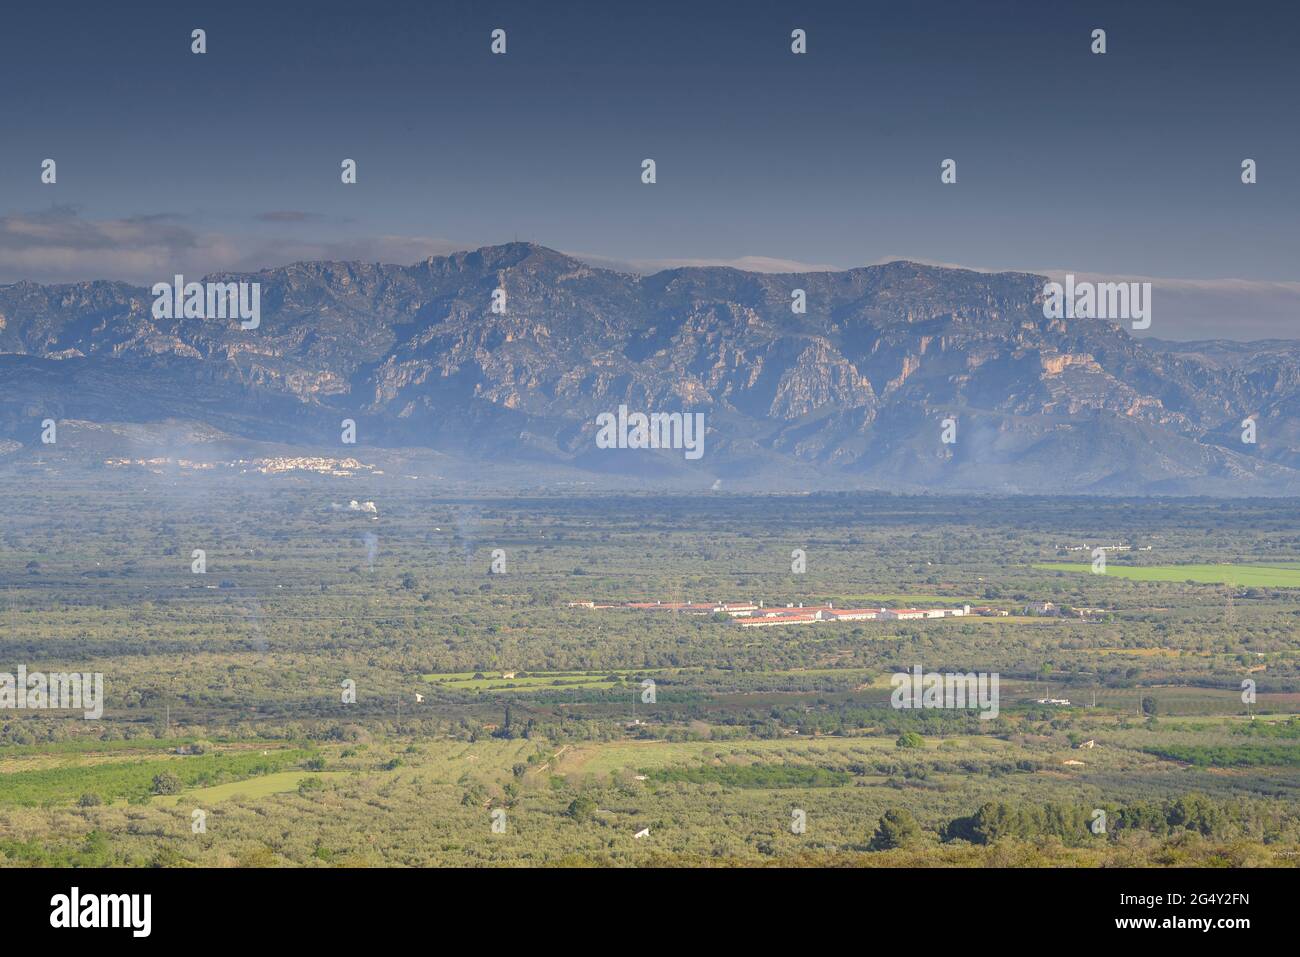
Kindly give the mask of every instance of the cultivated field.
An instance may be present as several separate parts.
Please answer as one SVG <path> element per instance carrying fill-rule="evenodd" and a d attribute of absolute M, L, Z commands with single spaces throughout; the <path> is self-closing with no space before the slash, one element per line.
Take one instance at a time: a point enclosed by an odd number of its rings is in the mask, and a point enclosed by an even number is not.
<path fill-rule="evenodd" d="M 10 477 L 31 503 L 0 530 L 0 670 L 101 672 L 104 717 L 35 708 L 0 710 L 0 863 L 71 865 L 711 865 L 776 863 L 915 864 L 1295 864 L 1300 846 L 1300 516 L 1286 503 L 1243 503 L 1229 515 L 1213 505 L 845 496 L 573 497 L 447 499 L 380 477 L 229 482 L 139 472 L 130 475 Z M 851 607 L 991 606 L 1007 617 L 831 622 L 749 630 L 721 615 L 567 607 L 578 600 L 751 600 Z M 893 708 L 893 674 L 931 672 L 999 674 L 999 713 L 982 719 L 977 708 Z M 1124 540 L 1159 541 L 1150 568 L 1111 563 L 1105 577 L 1059 561 L 1061 541 Z M 330 507 L 353 497 L 379 502 L 379 519 Z M 1033 601 L 1052 601 L 1060 616 L 1024 615 Z M 807 553 L 806 572 L 792 572 L 792 549 Z M 505 554 L 504 574 L 492 571 L 492 551 Z"/>

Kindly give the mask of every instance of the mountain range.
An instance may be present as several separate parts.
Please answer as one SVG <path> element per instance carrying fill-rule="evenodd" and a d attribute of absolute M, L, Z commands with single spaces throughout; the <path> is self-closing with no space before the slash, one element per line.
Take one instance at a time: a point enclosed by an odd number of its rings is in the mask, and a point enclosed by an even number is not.
<path fill-rule="evenodd" d="M 1044 318 L 1042 276 L 942 268 L 901 261 L 837 272 L 766 274 L 717 267 L 672 269 L 644 276 L 603 269 L 532 243 L 510 243 L 403 265 L 305 261 L 252 274 L 210 275 L 209 281 L 255 281 L 261 285 L 261 325 L 243 330 L 237 320 L 155 319 L 150 289 L 107 280 L 55 285 L 20 282 L 0 287 L 0 461 L 100 462 L 112 443 L 78 444 L 77 434 L 123 434 L 163 451 L 183 433 L 186 447 L 215 441 L 360 455 L 366 450 L 432 450 L 478 467 L 522 467 L 530 475 L 701 487 L 828 488 L 1138 495 L 1295 495 L 1300 486 L 1300 341 L 1169 341 L 1135 338 L 1122 325 L 1102 320 Z M 704 457 L 690 462 L 679 451 L 598 449 L 595 418 L 622 405 L 643 412 L 704 412 L 707 426 Z M 60 442 L 41 446 L 41 422 L 60 422 Z M 340 444 L 342 420 L 356 421 L 357 445 Z M 1254 418 L 1257 442 L 1242 442 L 1245 418 Z M 806 312 L 791 309 L 795 289 L 806 294 Z M 504 313 L 491 309 L 496 289 L 505 290 Z"/>

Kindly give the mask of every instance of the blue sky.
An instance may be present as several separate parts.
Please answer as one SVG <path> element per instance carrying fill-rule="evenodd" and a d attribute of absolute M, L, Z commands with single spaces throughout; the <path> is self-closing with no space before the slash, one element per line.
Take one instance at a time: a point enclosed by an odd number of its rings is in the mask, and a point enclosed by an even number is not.
<path fill-rule="evenodd" d="M 964 266 L 1156 279 L 1174 315 L 1159 312 L 1151 333 L 1173 338 L 1291 336 L 1300 307 L 1300 200 L 1296 7 L 1279 3 L 777 2 L 301 2 L 50 3 L 12 7 L 0 38 L 4 141 L 0 148 L 0 281 L 123 278 L 142 283 L 159 274 L 268 266 L 310 257 L 406 262 L 451 250 L 524 238 L 596 260 L 647 269 L 686 261 L 847 267 L 901 258 Z M 1259 183 L 1240 184 L 1242 158 L 1258 160 Z M 360 164 L 355 187 L 338 181 L 344 157 Z M 508 54 L 490 54 L 489 32 L 507 30 Z M 790 53 L 790 30 L 806 29 L 809 53 Z M 940 184 L 939 163 L 957 159 L 958 183 Z M 40 183 L 40 161 L 57 159 L 58 183 Z M 192 28 L 207 30 L 208 53 L 190 53 Z M 1090 53 L 1090 32 L 1106 28 L 1108 53 Z M 656 159 L 658 183 L 640 183 L 640 162 Z"/>

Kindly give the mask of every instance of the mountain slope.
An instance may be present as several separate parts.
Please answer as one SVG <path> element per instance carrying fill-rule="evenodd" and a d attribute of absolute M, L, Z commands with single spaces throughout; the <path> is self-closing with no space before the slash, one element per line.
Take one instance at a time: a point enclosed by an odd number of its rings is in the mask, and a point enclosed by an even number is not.
<path fill-rule="evenodd" d="M 1043 318 L 1040 277 L 1019 273 L 986 274 L 899 262 L 839 272 L 775 275 L 720 268 L 680 268 L 642 277 L 600 269 L 543 247 L 516 242 L 402 266 L 356 263 L 300 263 L 251 275 L 207 277 L 261 283 L 261 325 L 244 331 L 236 320 L 154 319 L 150 291 L 108 281 L 52 286 L 20 283 L 0 288 L 0 435 L 31 449 L 44 417 L 105 422 L 190 421 L 258 441 L 338 447 L 341 419 L 356 419 L 361 444 L 432 448 L 489 462 L 556 464 L 594 472 L 762 478 L 799 486 L 811 471 L 834 483 L 883 487 L 1037 492 L 1293 494 L 1300 490 L 1300 350 L 1295 343 L 1169 343 L 1137 340 L 1111 322 Z M 703 411 L 708 427 L 704 458 L 686 463 L 680 453 L 615 454 L 594 448 L 595 417 L 622 404 L 633 411 Z M 1240 442 L 1240 422 L 1258 416 L 1258 444 Z M 956 443 L 941 442 L 944 419 L 956 421 Z M 806 291 L 806 313 L 790 309 L 795 289 Z M 490 308 L 497 288 L 507 293 L 504 315 Z"/>

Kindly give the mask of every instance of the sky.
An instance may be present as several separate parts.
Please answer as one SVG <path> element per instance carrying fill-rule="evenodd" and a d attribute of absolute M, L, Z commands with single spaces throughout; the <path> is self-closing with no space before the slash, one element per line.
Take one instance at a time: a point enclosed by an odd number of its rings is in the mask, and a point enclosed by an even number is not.
<path fill-rule="evenodd" d="M 1297 337 L 1300 317 L 1300 59 L 1294 55 L 1300 7 L 1277 2 L 900 2 L 604 0 L 600 2 L 275 2 L 46 3 L 11 6 L 0 39 L 0 282 L 115 278 L 145 284 L 174 274 L 264 268 L 306 258 L 403 262 L 520 238 L 600 262 L 646 271 L 683 263 L 735 264 L 758 269 L 846 268 L 902 258 L 972 268 L 1154 281 L 1153 335 L 1174 339 Z M 1258 183 L 1241 184 L 1242 159 L 1257 161 Z M 357 184 L 340 183 L 344 158 L 357 160 Z M 957 160 L 957 183 L 940 182 L 941 161 Z M 792 54 L 790 32 L 805 29 L 808 53 Z M 207 53 L 191 53 L 192 29 L 206 30 Z M 489 50 L 494 28 L 506 30 L 506 55 Z M 1093 29 L 1106 29 L 1107 53 L 1091 53 Z M 641 183 L 642 159 L 655 159 L 657 183 Z M 56 159 L 57 182 L 41 183 L 43 159 Z"/>

